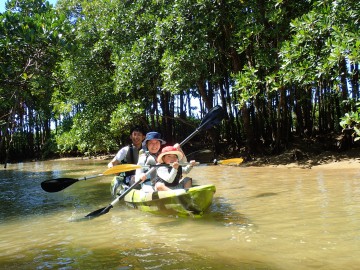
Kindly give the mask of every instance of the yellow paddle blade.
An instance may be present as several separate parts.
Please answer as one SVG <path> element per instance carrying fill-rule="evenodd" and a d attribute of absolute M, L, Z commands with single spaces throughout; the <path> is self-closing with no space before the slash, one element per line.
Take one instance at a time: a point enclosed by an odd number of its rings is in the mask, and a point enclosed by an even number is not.
<path fill-rule="evenodd" d="M 135 170 L 142 167 L 141 165 L 127 164 L 121 164 L 108 169 L 103 173 L 103 175 L 107 175 L 116 174 L 123 172 Z"/>
<path fill-rule="evenodd" d="M 233 159 L 219 160 L 218 163 L 223 165 L 232 164 L 241 164 L 243 162 L 243 158 L 231 158 Z"/>

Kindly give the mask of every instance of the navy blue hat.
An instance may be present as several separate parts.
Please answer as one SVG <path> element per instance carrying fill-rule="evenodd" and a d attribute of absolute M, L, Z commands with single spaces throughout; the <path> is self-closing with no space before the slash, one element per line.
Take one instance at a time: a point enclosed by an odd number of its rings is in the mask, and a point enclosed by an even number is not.
<path fill-rule="evenodd" d="M 159 140 L 163 146 L 167 142 L 161 139 L 161 134 L 157 132 L 148 132 L 146 135 L 146 136 L 143 142 L 143 145 L 146 146 L 147 141 L 152 140 Z"/>

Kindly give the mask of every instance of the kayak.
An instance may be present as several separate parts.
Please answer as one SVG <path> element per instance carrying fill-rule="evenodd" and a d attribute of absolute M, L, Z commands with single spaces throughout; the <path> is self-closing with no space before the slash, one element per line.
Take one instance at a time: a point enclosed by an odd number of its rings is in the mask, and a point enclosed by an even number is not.
<path fill-rule="evenodd" d="M 210 206 L 212 204 L 213 196 L 216 191 L 215 185 L 209 184 L 207 185 L 200 185 L 194 186 L 188 189 L 177 189 L 166 191 L 145 191 L 141 189 L 133 189 L 123 198 L 126 204 L 134 208 L 147 212 L 155 214 L 163 214 L 183 216 L 201 217 Z M 125 184 L 120 186 L 120 192 L 126 188 Z"/>

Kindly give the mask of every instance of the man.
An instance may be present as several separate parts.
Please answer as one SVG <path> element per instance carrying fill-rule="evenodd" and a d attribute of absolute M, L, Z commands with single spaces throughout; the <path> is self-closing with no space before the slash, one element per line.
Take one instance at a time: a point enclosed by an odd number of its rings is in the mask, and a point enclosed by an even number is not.
<path fill-rule="evenodd" d="M 145 132 L 141 127 L 137 126 L 132 129 L 130 133 L 130 138 L 133 143 L 120 149 L 113 159 L 108 163 L 108 169 L 116 165 L 128 163 L 126 164 L 137 164 L 139 155 L 139 152 L 142 148 L 142 142 L 145 138 Z M 120 177 L 124 183 L 129 184 L 131 179 L 134 175 L 136 171 L 130 171 L 121 174 Z M 111 191 L 114 195 L 115 190 L 119 183 L 111 183 Z"/>

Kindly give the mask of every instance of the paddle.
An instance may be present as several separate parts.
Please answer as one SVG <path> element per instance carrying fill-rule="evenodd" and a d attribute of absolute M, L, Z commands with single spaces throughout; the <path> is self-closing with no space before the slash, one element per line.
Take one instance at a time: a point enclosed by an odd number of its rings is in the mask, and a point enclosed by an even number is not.
<path fill-rule="evenodd" d="M 124 197 L 133 189 L 139 184 L 143 181 L 140 179 L 123 192 L 107 206 L 94 211 L 90 213 L 85 216 L 87 218 L 94 218 L 100 216 L 109 212 L 114 206 L 116 204 Z M 147 175 L 149 174 L 157 168 L 152 168 L 145 174 Z"/>
<path fill-rule="evenodd" d="M 163 166 L 170 167 L 171 165 L 172 164 L 167 164 L 161 163 L 163 164 L 149 165 L 145 165 L 125 164 L 117 165 L 111 168 L 104 172 L 105 173 L 109 174 L 114 173 L 111 171 L 122 171 L 129 170 L 127 171 L 135 170 L 139 168 L 146 168 L 159 167 Z M 230 158 L 232 159 L 219 160 L 215 159 L 212 163 L 201 163 L 197 162 L 196 161 L 195 166 L 200 165 L 216 165 L 220 164 L 223 165 L 236 164 L 240 164 L 243 162 L 243 158 Z M 185 166 L 191 164 L 189 163 L 182 163 L 178 165 Z"/>
<path fill-rule="evenodd" d="M 61 178 L 46 180 L 41 183 L 41 186 L 44 191 L 51 192 L 58 192 L 79 181 L 86 180 L 106 175 L 115 174 L 123 172 L 130 171 L 135 169 L 140 168 L 140 166 L 136 167 L 137 165 L 129 164 L 124 164 L 122 165 L 113 167 L 109 169 L 107 169 L 104 173 L 75 179 L 73 178 Z"/>
<path fill-rule="evenodd" d="M 198 133 L 202 130 L 205 130 L 210 128 L 220 123 L 224 117 L 224 111 L 222 107 L 218 105 L 214 107 L 205 115 L 198 128 L 183 141 L 179 144 L 182 146 Z"/>
<path fill-rule="evenodd" d="M 221 160 L 217 160 L 215 159 L 213 163 L 215 165 L 219 164 L 223 165 L 236 164 L 241 164 L 243 162 L 243 158 L 230 158 L 232 159 Z"/>
<path fill-rule="evenodd" d="M 183 141 L 180 144 L 180 146 L 184 145 L 187 142 L 196 134 L 202 130 L 211 128 L 213 125 L 217 125 L 222 120 L 224 116 L 224 112 L 221 106 L 215 106 L 207 113 L 201 122 L 199 127 Z M 141 183 L 141 180 L 138 180 L 106 207 L 96 210 L 92 212 L 85 216 L 91 219 L 102 215 L 108 213 L 113 206 L 117 203 L 128 193 L 139 184 Z M 147 174 L 151 173 L 149 172 L 156 169 L 155 168 L 151 168 L 147 173 Z M 136 166 L 141 166 L 139 165 L 133 165 Z"/>

